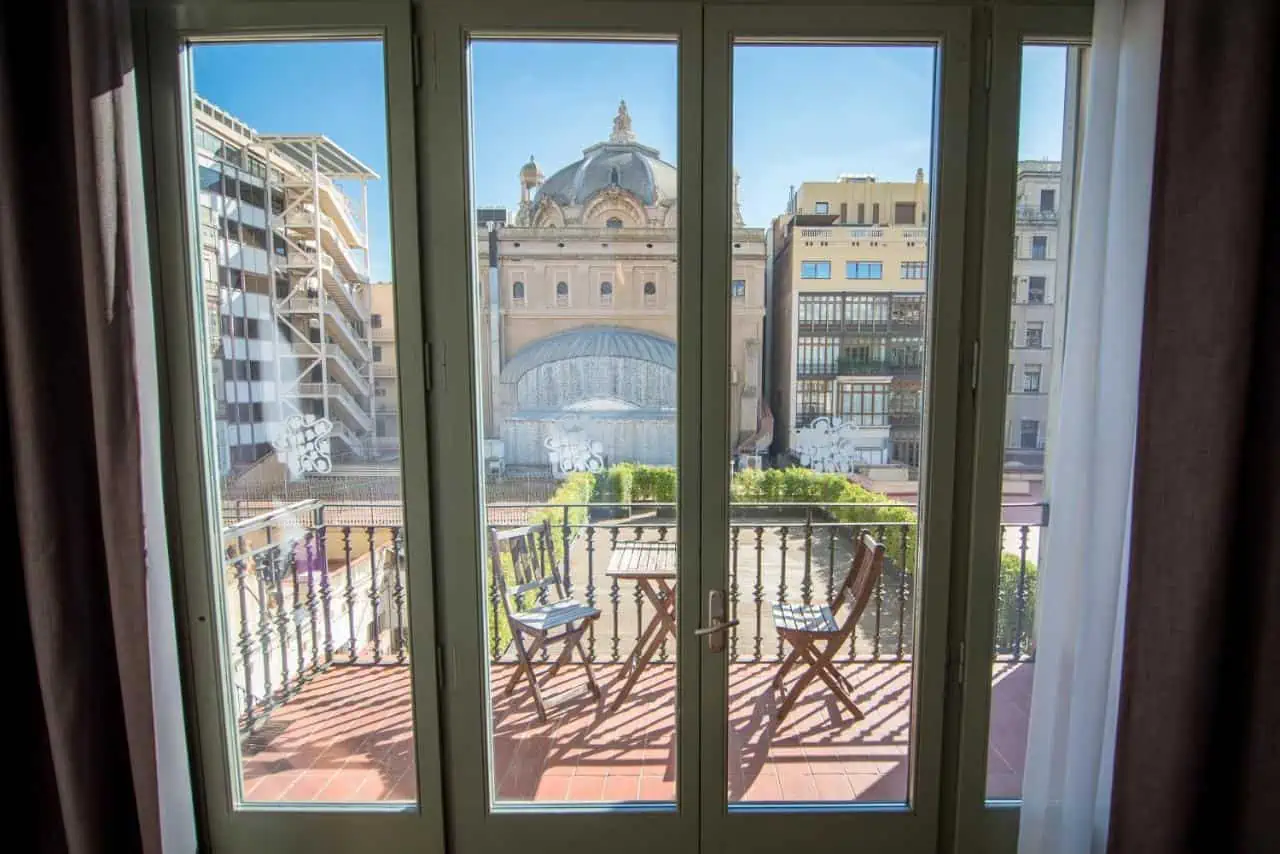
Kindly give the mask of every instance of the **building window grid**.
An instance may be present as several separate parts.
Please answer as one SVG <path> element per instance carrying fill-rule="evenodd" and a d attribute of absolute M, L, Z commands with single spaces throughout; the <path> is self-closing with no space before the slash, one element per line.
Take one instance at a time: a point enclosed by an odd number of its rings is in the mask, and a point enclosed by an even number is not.
<path fill-rule="evenodd" d="M 838 416 L 864 427 L 888 426 L 889 385 L 882 383 L 842 383 L 839 387 Z"/>
<path fill-rule="evenodd" d="M 805 426 L 818 417 L 830 417 L 832 413 L 832 385 L 829 381 L 817 380 L 801 380 L 797 382 L 796 397 L 796 427 Z"/>
<path fill-rule="evenodd" d="M 1041 392 L 1041 385 L 1042 369 L 1040 365 L 1033 365 L 1029 364 L 1024 366 L 1022 389 L 1023 393 L 1033 394 L 1037 394 Z"/>
<path fill-rule="evenodd" d="M 927 276 L 927 263 L 922 261 L 909 261 L 900 263 L 900 277 L 905 280 L 924 280 Z"/>
<path fill-rule="evenodd" d="M 802 376 L 821 375 L 834 375 L 838 368 L 840 349 L 839 339 L 834 337 L 801 337 L 797 343 L 797 373 Z"/>
<path fill-rule="evenodd" d="M 801 266 L 801 279 L 831 279 L 831 261 L 802 261 Z"/>
<path fill-rule="evenodd" d="M 852 280 L 877 280 L 883 278 L 883 263 L 876 261 L 846 261 L 845 278 Z"/>

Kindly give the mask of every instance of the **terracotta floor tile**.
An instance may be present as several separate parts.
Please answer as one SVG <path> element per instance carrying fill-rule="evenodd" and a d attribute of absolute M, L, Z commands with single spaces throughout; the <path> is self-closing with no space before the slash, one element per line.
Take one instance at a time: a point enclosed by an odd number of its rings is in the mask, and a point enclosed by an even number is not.
<path fill-rule="evenodd" d="M 838 801 L 843 802 L 852 801 L 854 797 L 854 792 L 847 778 L 842 774 L 838 775 L 832 774 L 814 775 L 813 781 L 815 785 L 818 799 L 825 801 Z"/>
<path fill-rule="evenodd" d="M 775 720 L 778 695 L 769 688 L 775 664 L 735 664 L 730 671 L 729 737 L 731 770 L 725 777 L 732 797 L 750 800 L 853 798 L 862 801 L 902 801 L 907 788 L 906 761 L 910 735 L 911 665 L 870 661 L 841 666 L 867 718 L 855 722 L 821 684 L 811 685 L 782 726 Z M 614 796 L 612 787 L 635 789 L 638 799 L 671 800 L 675 789 L 674 665 L 652 663 L 618 711 L 610 705 L 622 682 L 619 665 L 604 663 L 594 668 L 606 698 L 599 702 L 587 694 L 581 666 L 568 667 L 547 685 L 548 722 L 538 720 L 526 685 L 507 698 L 501 690 L 509 665 L 494 666 L 494 775 L 499 781 L 499 796 L 507 799 L 592 800 Z M 253 738 L 253 752 L 245 756 L 246 800 L 257 803 L 312 798 L 333 803 L 415 798 L 414 752 L 408 667 L 337 667 L 318 674 L 272 711 Z M 1034 665 L 1002 663 L 993 666 L 993 701 L 989 792 L 1005 796 L 1019 791 Z M 597 644 L 596 654 L 607 656 L 610 647 Z M 765 656 L 774 653 L 766 637 Z"/>
<path fill-rule="evenodd" d="M 606 777 L 602 776 L 575 776 L 569 779 L 565 800 L 572 802 L 596 802 L 602 799 Z"/>
<path fill-rule="evenodd" d="M 611 775 L 606 779 L 602 795 L 602 799 L 606 801 L 633 801 L 638 799 L 639 787 L 641 778 L 637 775 Z"/>
<path fill-rule="evenodd" d="M 640 777 L 638 800 L 653 802 L 662 802 L 673 801 L 675 797 L 675 781 L 667 781 L 658 777 Z"/>

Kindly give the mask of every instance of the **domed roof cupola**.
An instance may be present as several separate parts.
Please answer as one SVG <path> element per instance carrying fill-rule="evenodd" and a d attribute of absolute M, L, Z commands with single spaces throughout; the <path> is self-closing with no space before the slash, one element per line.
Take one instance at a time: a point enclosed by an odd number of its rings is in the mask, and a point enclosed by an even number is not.
<path fill-rule="evenodd" d="M 678 194 L 677 167 L 661 159 L 658 150 L 638 142 L 627 106 L 623 99 L 614 118 L 612 131 L 607 141 L 597 143 L 583 150 L 583 158 L 554 172 L 538 189 L 532 205 L 536 209 L 543 200 L 549 200 L 562 207 L 581 207 L 602 190 L 625 191 L 645 206 L 674 203 Z"/>

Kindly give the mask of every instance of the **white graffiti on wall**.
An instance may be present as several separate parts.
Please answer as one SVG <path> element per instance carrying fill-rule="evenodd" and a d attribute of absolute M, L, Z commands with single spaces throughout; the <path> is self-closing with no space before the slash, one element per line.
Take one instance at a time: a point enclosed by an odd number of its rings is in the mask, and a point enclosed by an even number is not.
<path fill-rule="evenodd" d="M 858 465 L 874 461 L 865 458 L 865 453 L 858 446 L 859 427 L 855 423 L 836 418 L 820 417 L 815 419 L 807 426 L 796 430 L 793 448 L 802 465 L 819 472 L 852 473 Z"/>
<path fill-rule="evenodd" d="M 278 459 L 286 464 L 291 476 L 299 477 L 305 474 L 330 472 L 332 467 L 329 437 L 333 430 L 333 424 L 329 419 L 308 414 L 304 415 L 293 415 L 286 419 L 280 432 L 272 441 Z"/>
<path fill-rule="evenodd" d="M 603 447 L 601 441 L 589 439 L 582 424 L 576 419 L 564 419 L 550 425 L 544 442 L 553 472 L 559 477 L 572 472 L 599 472 L 604 468 Z"/>

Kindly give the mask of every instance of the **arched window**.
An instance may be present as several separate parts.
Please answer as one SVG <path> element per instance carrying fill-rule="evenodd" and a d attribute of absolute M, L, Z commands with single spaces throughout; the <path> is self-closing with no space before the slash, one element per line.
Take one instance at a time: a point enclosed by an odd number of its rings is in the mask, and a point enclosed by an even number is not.
<path fill-rule="evenodd" d="M 613 287 L 612 283 L 608 281 L 603 281 L 600 286 L 600 301 L 602 305 L 612 305 Z"/>
<path fill-rule="evenodd" d="M 616 185 L 620 185 L 620 177 L 618 168 L 616 167 L 611 167 L 610 176 L 611 184 Z"/>
<path fill-rule="evenodd" d="M 567 306 L 569 302 L 569 288 L 567 282 L 561 281 L 556 284 L 556 306 Z"/>
<path fill-rule="evenodd" d="M 645 304 L 649 306 L 656 305 L 657 297 L 656 285 L 653 281 L 644 282 L 643 290 L 644 300 Z"/>
<path fill-rule="evenodd" d="M 525 284 L 521 281 L 515 281 L 512 286 L 512 299 L 514 303 L 524 304 L 526 297 Z"/>
<path fill-rule="evenodd" d="M 623 221 L 617 217 L 610 217 L 606 222 L 606 228 L 615 228 L 619 229 L 623 227 Z"/>

